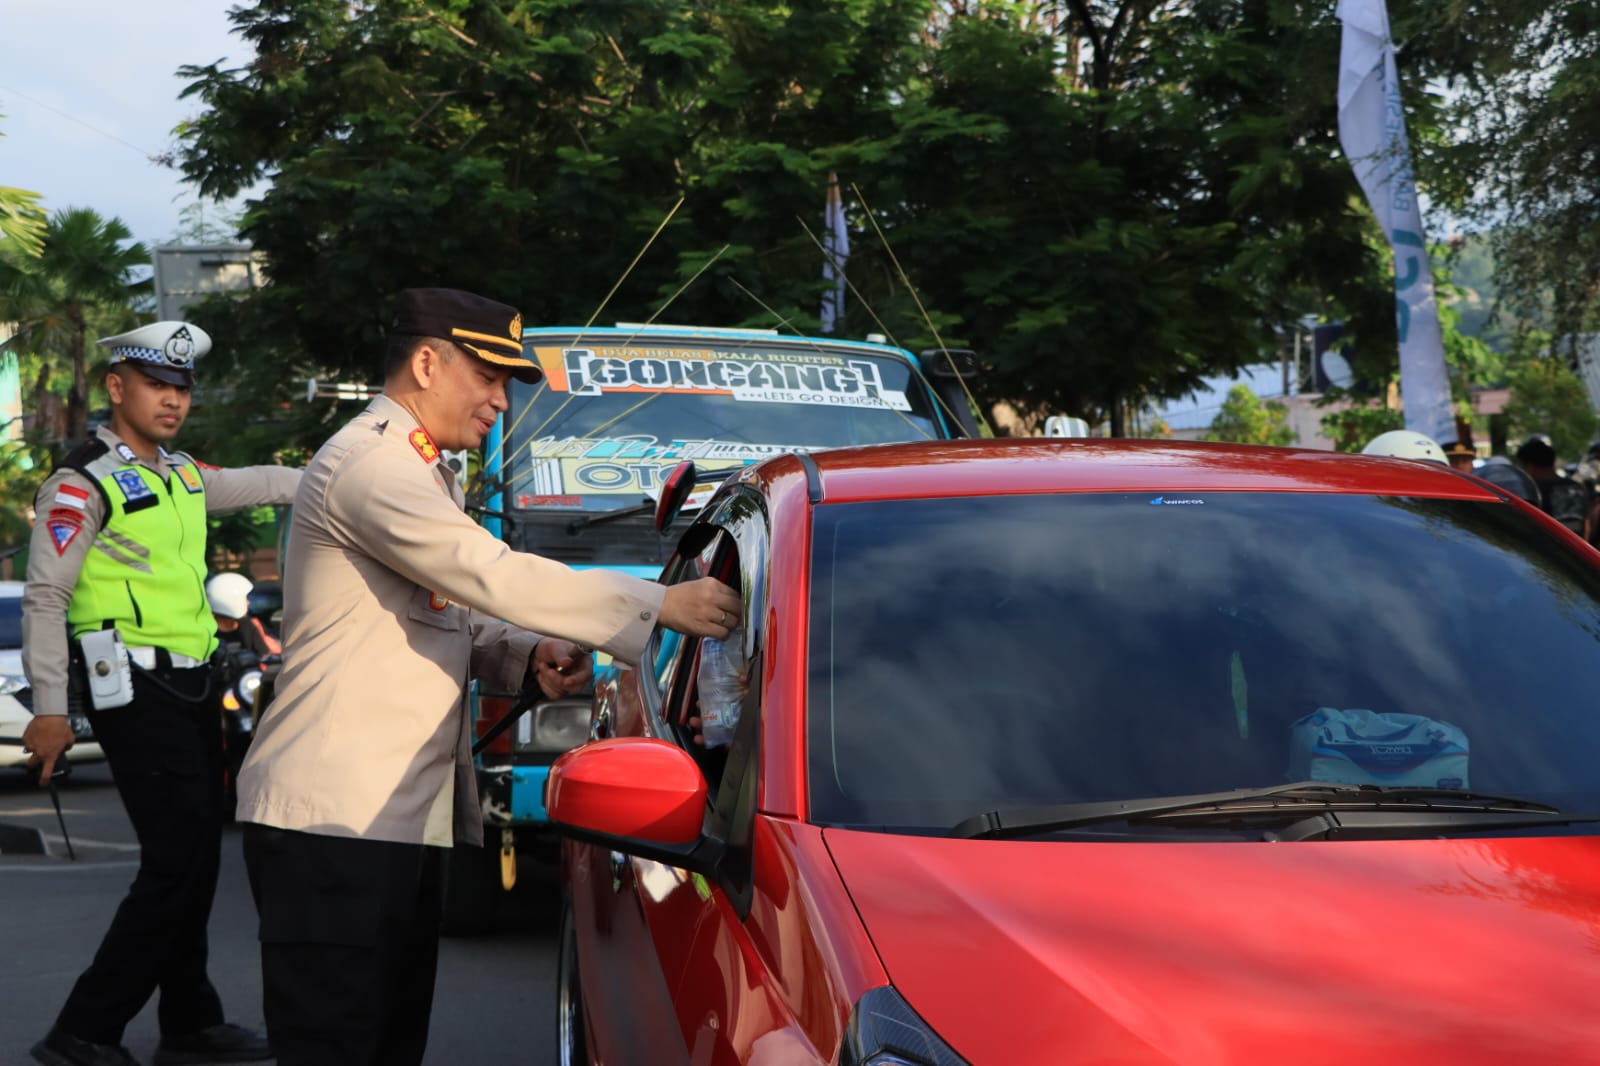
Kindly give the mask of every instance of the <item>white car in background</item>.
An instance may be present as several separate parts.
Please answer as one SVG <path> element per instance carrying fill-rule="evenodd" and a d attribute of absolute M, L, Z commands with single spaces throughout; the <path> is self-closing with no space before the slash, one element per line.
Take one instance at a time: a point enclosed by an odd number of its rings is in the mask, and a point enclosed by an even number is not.
<path fill-rule="evenodd" d="M 31 697 L 21 663 L 22 643 L 22 595 L 24 583 L 20 581 L 0 581 L 0 767 L 25 767 L 29 757 L 22 749 L 22 734 L 31 719 Z M 85 715 L 74 715 L 70 717 L 77 741 L 67 754 L 70 763 L 104 761 L 104 755 L 99 745 L 93 742 L 91 730 Z"/>

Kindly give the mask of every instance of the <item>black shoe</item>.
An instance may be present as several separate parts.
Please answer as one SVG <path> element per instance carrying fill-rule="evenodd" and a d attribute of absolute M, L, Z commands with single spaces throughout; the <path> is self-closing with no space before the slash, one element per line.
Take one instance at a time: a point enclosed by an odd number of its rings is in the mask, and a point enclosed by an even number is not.
<path fill-rule="evenodd" d="M 273 1058 L 272 1047 L 264 1035 L 237 1025 L 223 1023 L 188 1034 L 163 1036 L 153 1057 L 154 1066 L 197 1066 L 201 1064 L 263 1061 Z"/>
<path fill-rule="evenodd" d="M 123 1046 L 95 1043 L 77 1038 L 65 1032 L 57 1026 L 53 1026 L 48 1035 L 31 1049 L 31 1056 L 38 1062 L 51 1066 L 139 1066 L 138 1062 Z"/>

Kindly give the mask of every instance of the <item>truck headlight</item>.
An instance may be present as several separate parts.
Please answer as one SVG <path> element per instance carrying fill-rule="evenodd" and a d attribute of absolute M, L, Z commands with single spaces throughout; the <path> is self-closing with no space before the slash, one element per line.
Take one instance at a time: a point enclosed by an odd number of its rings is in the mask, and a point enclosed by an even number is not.
<path fill-rule="evenodd" d="M 517 747 L 522 750 L 560 753 L 577 746 L 588 739 L 591 710 L 591 703 L 588 699 L 548 701 L 538 705 L 517 725 Z"/>

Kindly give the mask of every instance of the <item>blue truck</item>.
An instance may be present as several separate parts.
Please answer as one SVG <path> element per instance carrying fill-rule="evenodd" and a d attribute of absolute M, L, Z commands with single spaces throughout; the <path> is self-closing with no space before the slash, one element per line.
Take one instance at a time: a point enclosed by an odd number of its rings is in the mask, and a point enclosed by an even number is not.
<path fill-rule="evenodd" d="M 606 566 L 654 581 L 674 545 L 651 525 L 654 500 L 667 473 L 687 458 L 701 471 L 736 468 L 776 453 L 919 439 L 977 436 L 968 386 L 978 366 L 969 350 L 939 349 L 915 354 L 874 337 L 864 341 L 785 335 L 766 330 L 620 324 L 609 328 L 539 328 L 524 331 L 524 349 L 546 375 L 539 385 L 513 384 L 509 408 L 484 445 L 484 481 L 494 489 L 482 502 L 483 523 L 513 547 L 582 568 Z M 494 924 L 497 896 L 516 881 L 519 858 L 552 863 L 557 852 L 542 803 L 548 768 L 559 754 L 588 739 L 592 703 L 587 697 L 537 703 L 475 755 L 486 847 L 453 849 L 445 891 L 445 930 L 457 934 L 483 931 Z M 512 709 L 514 695 L 472 686 L 476 734 L 482 738 Z M 692 512 L 716 487 L 706 482 L 684 508 Z M 595 665 L 596 678 L 616 668 L 601 655 Z"/>

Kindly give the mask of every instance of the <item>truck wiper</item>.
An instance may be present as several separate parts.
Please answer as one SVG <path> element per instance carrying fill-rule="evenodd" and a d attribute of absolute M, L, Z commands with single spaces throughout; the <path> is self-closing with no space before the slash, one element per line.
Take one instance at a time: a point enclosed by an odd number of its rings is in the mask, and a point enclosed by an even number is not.
<path fill-rule="evenodd" d="M 1303 781 L 1267 789 L 1240 789 L 1182 796 L 1162 796 L 1131 799 L 990 810 L 961 821 L 950 830 L 952 836 L 970 839 L 1007 839 L 1124 820 L 1145 819 L 1182 813 L 1226 815 L 1232 817 L 1266 815 L 1281 819 L 1302 811 L 1408 811 L 1414 820 L 1417 812 L 1555 816 L 1565 820 L 1558 808 L 1522 799 L 1454 789 L 1335 785 L 1323 782 Z"/>
<path fill-rule="evenodd" d="M 612 521 L 639 514 L 653 512 L 656 506 L 656 500 L 646 497 L 639 503 L 601 512 L 595 512 L 578 517 L 567 524 L 566 531 L 570 534 L 575 534 L 587 527 Z"/>

